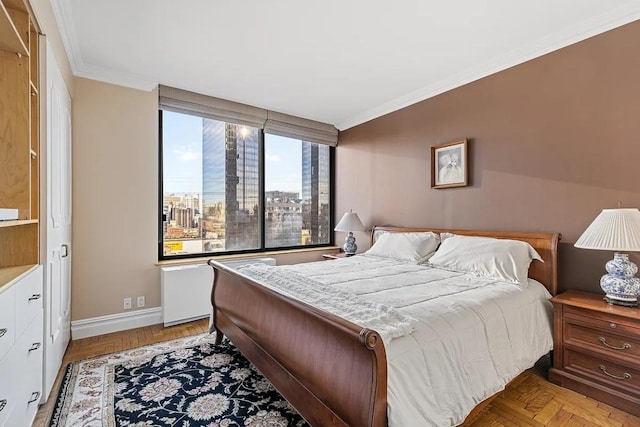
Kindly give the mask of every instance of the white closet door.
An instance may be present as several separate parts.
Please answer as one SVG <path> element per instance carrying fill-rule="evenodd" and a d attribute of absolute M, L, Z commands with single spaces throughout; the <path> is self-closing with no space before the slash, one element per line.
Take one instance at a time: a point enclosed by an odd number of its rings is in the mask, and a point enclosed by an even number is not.
<path fill-rule="evenodd" d="M 44 263 L 45 313 L 45 348 L 43 401 L 47 399 L 55 380 L 70 338 L 71 268 L 71 225 L 72 219 L 71 188 L 71 138 L 72 134 L 71 121 L 71 98 L 50 46 L 46 42 L 46 139 L 46 171 L 42 175 L 46 183 L 40 187 L 46 190 L 46 202 L 42 207 L 41 217 L 42 221 L 43 245 L 46 249 Z"/>

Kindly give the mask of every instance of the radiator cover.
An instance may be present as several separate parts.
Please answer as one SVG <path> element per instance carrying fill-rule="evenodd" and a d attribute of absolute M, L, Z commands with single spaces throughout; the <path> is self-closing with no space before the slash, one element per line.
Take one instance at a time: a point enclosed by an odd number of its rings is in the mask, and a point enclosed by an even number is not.
<path fill-rule="evenodd" d="M 213 269 L 205 263 L 176 266 L 161 267 L 161 298 L 164 326 L 170 326 L 211 316 L 211 311 L 210 297 L 213 280 Z M 271 265 L 277 265 L 274 258 L 263 257 L 259 258 L 236 259 L 220 262 L 231 267 L 245 264 L 260 263 Z"/>

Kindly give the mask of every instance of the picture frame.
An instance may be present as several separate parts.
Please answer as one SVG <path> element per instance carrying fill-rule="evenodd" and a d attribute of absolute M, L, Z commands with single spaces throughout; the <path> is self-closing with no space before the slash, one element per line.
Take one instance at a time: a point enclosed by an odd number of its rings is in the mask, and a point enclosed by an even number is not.
<path fill-rule="evenodd" d="M 437 189 L 459 187 L 467 186 L 469 182 L 468 177 L 468 142 L 466 138 L 462 138 L 431 146 L 431 188 Z"/>

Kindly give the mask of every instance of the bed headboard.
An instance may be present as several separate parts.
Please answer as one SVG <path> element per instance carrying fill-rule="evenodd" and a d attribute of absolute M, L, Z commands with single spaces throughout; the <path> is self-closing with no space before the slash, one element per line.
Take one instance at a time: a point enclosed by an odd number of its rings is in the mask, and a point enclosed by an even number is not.
<path fill-rule="evenodd" d="M 432 231 L 436 233 L 440 233 L 447 232 L 461 235 L 489 237 L 524 241 L 528 243 L 537 251 L 544 261 L 544 263 L 535 261 L 530 264 L 528 276 L 542 283 L 549 291 L 553 295 L 557 295 L 557 260 L 558 242 L 561 238 L 561 234 L 557 233 L 511 232 L 497 231 L 467 230 L 410 227 L 393 226 L 375 226 L 372 231 L 372 245 L 382 232 L 425 232 Z"/>

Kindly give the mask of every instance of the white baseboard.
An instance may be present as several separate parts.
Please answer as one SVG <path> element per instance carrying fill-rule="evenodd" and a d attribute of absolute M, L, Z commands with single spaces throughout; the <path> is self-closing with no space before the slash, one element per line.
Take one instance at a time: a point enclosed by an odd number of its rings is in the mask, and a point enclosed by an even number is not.
<path fill-rule="evenodd" d="M 163 323 L 162 312 L 162 307 L 160 307 L 146 309 L 129 312 L 78 320 L 71 322 L 71 333 L 72 339 L 80 339 L 120 331 Z"/>

